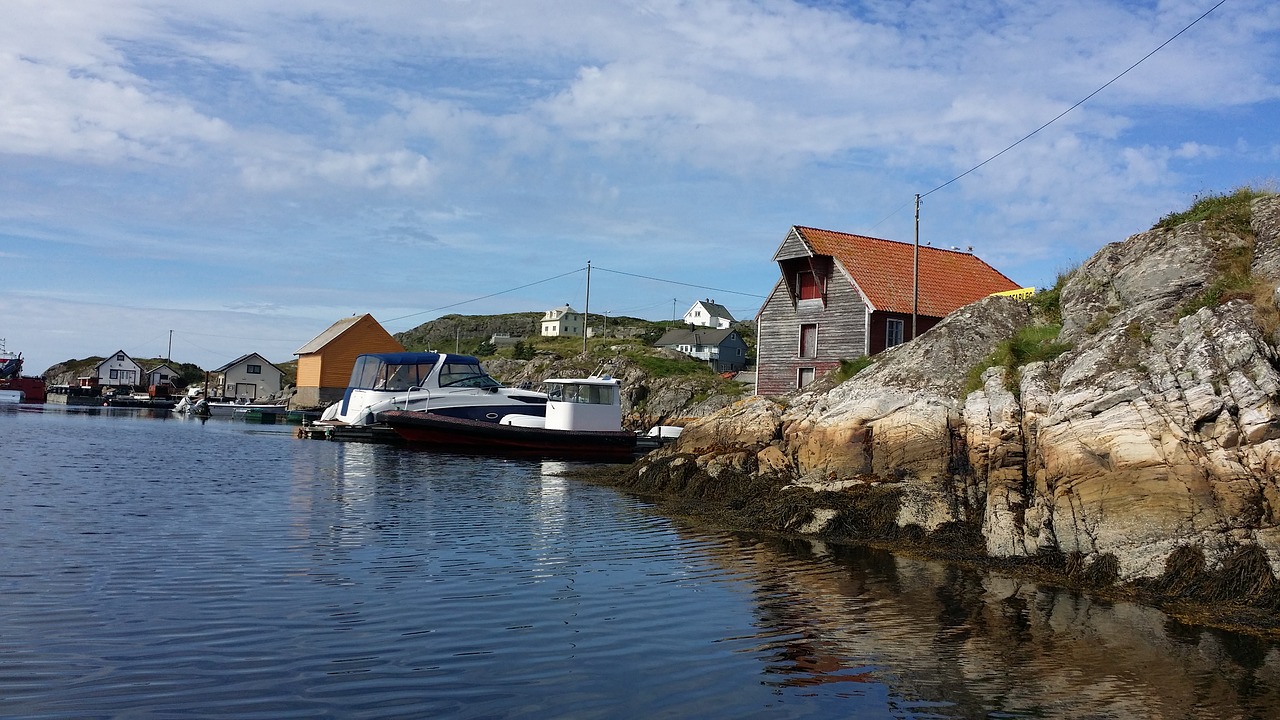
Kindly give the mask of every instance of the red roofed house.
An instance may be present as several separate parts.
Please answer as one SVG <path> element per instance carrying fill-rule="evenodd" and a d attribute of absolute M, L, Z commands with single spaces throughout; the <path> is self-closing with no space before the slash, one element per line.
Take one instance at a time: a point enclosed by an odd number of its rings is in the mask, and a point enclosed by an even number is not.
<path fill-rule="evenodd" d="M 775 254 L 782 276 L 757 315 L 757 395 L 777 395 L 801 388 L 845 360 L 872 354 L 912 339 L 914 245 L 794 225 Z M 971 253 L 920 246 L 917 330 L 922 334 L 954 310 L 996 292 L 1018 289 L 1017 284 Z"/>

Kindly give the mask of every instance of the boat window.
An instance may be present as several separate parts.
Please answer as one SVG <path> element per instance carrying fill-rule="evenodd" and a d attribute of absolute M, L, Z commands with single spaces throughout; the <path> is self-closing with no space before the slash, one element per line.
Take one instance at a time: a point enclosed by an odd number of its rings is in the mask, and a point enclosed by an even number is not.
<path fill-rule="evenodd" d="M 560 384 L 547 384 L 546 389 L 548 400 L 552 401 L 585 404 L 599 404 L 608 405 L 613 403 L 612 388 L 605 386 L 592 385 Z"/>
<path fill-rule="evenodd" d="M 445 362 L 440 370 L 439 383 L 441 387 L 466 387 L 483 388 L 500 387 L 501 385 L 484 371 L 478 363 Z"/>
<path fill-rule="evenodd" d="M 612 400 L 612 388 L 606 386 L 592 385 L 584 385 L 579 387 L 579 402 L 591 404 L 611 404 Z"/>
<path fill-rule="evenodd" d="M 359 357 L 354 365 L 349 386 L 355 388 L 369 389 L 373 388 L 379 376 L 382 365 L 381 359 L 371 357 Z"/>
<path fill-rule="evenodd" d="M 394 391 L 406 390 L 413 384 L 410 373 L 414 371 L 414 366 L 388 364 L 383 369 L 381 376 L 375 385 L 375 389 Z"/>

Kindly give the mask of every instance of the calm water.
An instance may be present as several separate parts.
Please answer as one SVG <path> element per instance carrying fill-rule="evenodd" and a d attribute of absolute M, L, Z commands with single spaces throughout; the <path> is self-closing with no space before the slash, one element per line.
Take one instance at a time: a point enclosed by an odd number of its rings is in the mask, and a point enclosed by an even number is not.
<path fill-rule="evenodd" d="M 509 718 L 826 718 L 1231 718 L 1280 716 L 1280 656 L 1269 642 L 1179 624 L 1150 608 L 1104 603 L 1006 578 L 893 556 L 710 531 L 659 515 L 645 502 L 559 476 L 557 463 L 460 457 L 390 447 L 294 439 L 290 427 L 115 414 L 6 408 L 0 419 L 0 716 L 18 718 Z"/>

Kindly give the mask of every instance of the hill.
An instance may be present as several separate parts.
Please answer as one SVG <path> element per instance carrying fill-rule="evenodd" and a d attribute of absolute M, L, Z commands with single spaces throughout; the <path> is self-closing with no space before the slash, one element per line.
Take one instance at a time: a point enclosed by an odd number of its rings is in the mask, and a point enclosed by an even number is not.
<path fill-rule="evenodd" d="M 540 312 L 521 312 L 495 315 L 468 315 L 450 314 L 422 324 L 410 330 L 393 335 L 407 350 L 453 352 L 481 356 L 492 355 L 498 348 L 489 346 L 488 342 L 494 335 L 506 335 L 515 340 L 523 340 L 526 345 L 570 339 L 566 338 L 541 338 L 539 323 L 544 314 Z M 611 317 L 595 314 L 589 316 L 589 324 L 598 337 L 639 338 L 650 344 L 675 323 L 661 321 L 653 321 L 630 317 Z M 581 346 L 581 337 L 576 340 Z"/>

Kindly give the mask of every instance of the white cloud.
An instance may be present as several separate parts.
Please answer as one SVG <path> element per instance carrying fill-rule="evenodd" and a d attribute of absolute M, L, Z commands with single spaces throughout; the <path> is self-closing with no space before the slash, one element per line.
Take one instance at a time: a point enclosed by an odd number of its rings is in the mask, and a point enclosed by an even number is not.
<path fill-rule="evenodd" d="M 513 286 L 515 274 L 551 273 L 578 254 L 663 275 L 675 251 L 708 263 L 733 258 L 729 271 L 746 283 L 770 284 L 769 254 L 791 222 L 866 232 L 898 237 L 910 232 L 909 213 L 889 213 L 984 161 L 1083 98 L 1202 13 L 1204 4 L 1181 0 L 1139 5 L 1099 0 L 987 4 L 948 0 L 805 3 L 782 0 L 650 0 L 641 3 L 388 0 L 372 4 L 311 0 L 268 6 L 254 0 L 193 4 L 176 0 L 7 0 L 0 43 L 0 257 L 25 267 L 71 252 L 104 271 L 85 287 L 57 286 L 54 297 L 107 302 L 134 264 L 166 262 L 166 277 L 197 278 L 183 304 L 217 309 L 239 302 L 290 312 L 291 296 L 351 313 L 359 302 L 446 304 L 474 292 L 476 258 L 487 258 L 485 284 Z M 1267 123 L 1280 97 L 1280 6 L 1259 0 L 1229 2 L 1121 80 L 1026 142 L 927 199 L 931 232 L 1011 263 L 1010 274 L 1052 274 L 1064 258 L 1137 230 L 1188 194 L 1272 175 L 1277 148 Z M 366 245 L 393 246 L 406 259 L 389 275 Z M 324 287 L 298 292 L 324 275 Z"/>

